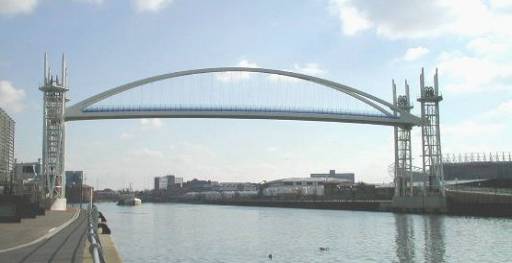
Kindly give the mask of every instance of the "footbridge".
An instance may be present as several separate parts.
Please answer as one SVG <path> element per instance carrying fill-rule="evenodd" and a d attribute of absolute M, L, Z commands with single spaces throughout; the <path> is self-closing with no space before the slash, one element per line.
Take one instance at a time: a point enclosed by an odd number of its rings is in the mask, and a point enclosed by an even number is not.
<path fill-rule="evenodd" d="M 153 76 L 134 81 L 105 91 L 85 99 L 71 106 L 67 106 L 69 89 L 66 64 L 63 56 L 61 77 L 53 76 L 49 71 L 45 54 L 44 83 L 40 89 L 44 93 L 43 152 L 43 173 L 46 177 L 48 196 L 62 201 L 60 205 L 56 201 L 55 210 L 65 204 L 64 194 L 65 122 L 87 120 L 148 118 L 217 118 L 287 120 L 348 123 L 392 126 L 395 130 L 395 170 L 396 196 L 407 196 L 415 194 L 412 175 L 410 131 L 415 126 L 421 126 L 423 130 L 433 132 L 429 127 L 435 126 L 438 119 L 428 118 L 432 114 L 418 117 L 410 113 L 412 106 L 409 96 L 409 88 L 406 82 L 406 94 L 398 96 L 393 82 L 393 102 L 389 102 L 356 88 L 315 76 L 282 70 L 248 67 L 222 67 L 187 70 Z M 438 162 L 432 151 L 426 151 L 427 169 L 433 170 Z M 437 89 L 421 86 L 422 98 L 437 96 Z M 423 145 L 434 145 L 432 134 L 428 134 Z M 431 180 L 429 186 L 440 185 Z M 433 174 L 437 178 L 443 178 Z"/>
<path fill-rule="evenodd" d="M 247 119 L 268 119 L 343 122 L 394 126 L 399 125 L 412 126 L 421 124 L 421 119 L 405 111 L 390 103 L 357 89 L 339 83 L 316 77 L 287 71 L 261 68 L 239 67 L 221 67 L 190 70 L 159 75 L 135 81 L 106 91 L 84 100 L 66 109 L 65 116 L 65 121 L 82 120 L 110 119 L 149 118 L 224 118 Z M 291 82 L 300 96 L 306 97 L 307 90 L 296 82 L 304 81 L 335 92 L 328 93 L 317 90 L 317 94 L 339 97 L 348 96 L 373 110 L 365 112 L 327 105 L 306 105 L 283 103 L 274 105 L 267 103 L 257 104 L 249 97 L 250 93 L 242 95 L 236 105 L 229 103 L 215 105 L 215 100 L 208 103 L 175 103 L 152 105 L 101 105 L 100 103 L 112 97 L 137 88 L 144 89 L 151 89 L 148 84 L 192 76 L 213 74 L 217 73 L 212 76 L 221 82 L 233 82 L 239 94 L 243 88 L 240 78 L 249 78 L 247 74 L 259 73 L 273 82 L 271 87 L 267 84 L 263 92 L 269 92 L 269 96 L 284 95 L 274 91 L 278 89 L 284 89 L 282 82 Z M 207 89 L 212 87 L 206 87 L 196 79 L 196 83 L 189 82 L 188 85 L 203 85 L 201 89 Z M 253 86 L 253 95 L 258 93 L 261 86 Z M 196 100 L 201 100 L 201 91 L 197 89 Z M 232 85 L 219 85 L 225 88 Z M 253 78 L 261 80 L 261 76 Z M 268 103 L 273 99 L 267 99 Z M 246 87 L 243 92 L 248 91 Z"/>

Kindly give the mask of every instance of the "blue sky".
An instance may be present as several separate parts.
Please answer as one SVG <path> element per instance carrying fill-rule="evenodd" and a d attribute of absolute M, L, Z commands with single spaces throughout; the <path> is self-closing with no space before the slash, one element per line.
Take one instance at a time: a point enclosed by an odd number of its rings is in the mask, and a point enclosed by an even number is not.
<path fill-rule="evenodd" d="M 328 0 L 237 1 L 163 0 L 87 0 L 65 1 L 33 0 L 0 0 L 0 105 L 16 119 L 16 158 L 20 161 L 33 161 L 41 156 L 41 94 L 38 88 L 42 81 L 42 56 L 47 50 L 54 69 L 58 67 L 61 52 L 65 53 L 69 63 L 71 104 L 102 91 L 137 79 L 180 70 L 217 66 L 256 65 L 261 67 L 290 70 L 315 75 L 345 84 L 391 101 L 391 78 L 398 81 L 400 89 L 405 78 L 409 80 L 414 98 L 418 94 L 419 72 L 424 66 L 429 84 L 435 67 L 439 67 L 441 89 L 445 98 L 441 106 L 443 152 L 447 153 L 508 151 L 512 147 L 508 135 L 512 129 L 509 116 L 512 112 L 512 34 L 506 25 L 512 24 L 512 4 L 505 0 L 478 0 L 394 1 L 383 4 L 372 1 Z M 94 186 L 121 188 L 132 182 L 135 188 L 151 187 L 152 177 L 171 173 L 189 179 L 195 178 L 225 181 L 259 181 L 285 177 L 303 176 L 332 169 L 355 172 L 357 180 L 376 182 L 391 181 L 387 166 L 393 162 L 392 129 L 388 127 L 310 122 L 246 120 L 161 119 L 70 122 L 67 126 L 67 169 L 85 170 L 89 180 Z M 416 163 L 419 167 L 419 129 L 415 129 L 413 147 Z"/>

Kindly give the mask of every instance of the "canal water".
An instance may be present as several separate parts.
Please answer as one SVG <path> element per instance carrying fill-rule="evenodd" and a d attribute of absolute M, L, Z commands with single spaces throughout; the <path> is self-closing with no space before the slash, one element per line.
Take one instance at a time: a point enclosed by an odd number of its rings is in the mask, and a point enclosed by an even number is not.
<path fill-rule="evenodd" d="M 133 207 L 118 206 L 113 203 L 101 203 L 97 206 L 104 214 L 112 231 L 113 238 L 125 262 L 359 262 L 512 262 L 512 219 L 393 214 L 389 213 L 299 209 L 229 206 L 174 204 L 157 204 L 145 203 L 141 206 Z"/>

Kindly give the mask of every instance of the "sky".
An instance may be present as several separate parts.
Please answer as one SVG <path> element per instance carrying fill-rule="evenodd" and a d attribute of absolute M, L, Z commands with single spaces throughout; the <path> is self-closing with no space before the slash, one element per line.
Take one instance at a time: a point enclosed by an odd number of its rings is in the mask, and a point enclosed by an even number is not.
<path fill-rule="evenodd" d="M 61 54 L 65 52 L 69 67 L 70 105 L 103 91 L 136 80 L 160 74 L 196 68 L 228 66 L 253 66 L 286 70 L 313 75 L 348 85 L 392 102 L 391 79 L 397 80 L 399 90 L 403 92 L 403 80 L 408 79 L 414 100 L 419 92 L 419 75 L 421 68 L 425 68 L 427 85 L 432 85 L 435 68 L 439 70 L 440 88 L 444 98 L 441 104 L 441 128 L 443 153 L 452 153 L 509 151 L 512 147 L 508 134 L 512 133 L 512 62 L 512 0 L 396 0 L 392 1 L 348 0 L 216 0 L 76 0 L 68 1 L 32 0 L 0 0 L 0 104 L 16 121 L 15 156 L 20 163 L 37 160 L 41 155 L 42 127 L 42 95 L 38 88 L 43 80 L 43 54 L 47 50 L 52 67 L 58 69 Z M 66 155 L 66 170 L 84 170 L 89 184 L 101 188 L 122 188 L 132 184 L 135 189 L 151 189 L 153 177 L 174 174 L 188 180 L 195 178 L 208 180 L 257 182 L 287 177 L 304 177 L 333 169 L 339 172 L 355 172 L 357 181 L 377 183 L 393 181 L 388 168 L 393 161 L 393 129 L 389 127 L 333 123 L 264 120 L 170 119 L 142 119 L 138 120 L 108 120 L 67 122 Z M 415 165 L 420 167 L 420 128 L 413 129 L 413 155 Z M 420 105 L 416 103 L 412 113 L 418 114 Z"/>

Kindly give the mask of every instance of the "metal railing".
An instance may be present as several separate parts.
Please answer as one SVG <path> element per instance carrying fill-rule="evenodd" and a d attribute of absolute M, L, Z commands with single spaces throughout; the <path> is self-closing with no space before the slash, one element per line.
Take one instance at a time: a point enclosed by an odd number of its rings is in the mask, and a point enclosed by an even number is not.
<path fill-rule="evenodd" d="M 173 111 L 177 112 L 184 111 L 189 111 L 200 112 L 207 111 L 230 112 L 236 111 L 253 112 L 287 113 L 310 114 L 330 114 L 352 116 L 381 117 L 383 118 L 398 119 L 398 117 L 392 116 L 387 116 L 381 113 L 375 113 L 367 111 L 352 111 L 341 109 L 321 109 L 305 108 L 289 106 L 278 106 L 274 107 L 262 106 L 240 105 L 231 105 L 216 107 L 218 106 L 198 105 L 156 105 L 152 106 L 136 105 L 115 106 L 113 105 L 98 105 L 89 107 L 83 110 L 85 112 L 124 112 L 153 111 Z"/>
<path fill-rule="evenodd" d="M 90 247 L 89 249 L 94 263 L 104 263 L 105 261 L 103 256 L 103 252 L 101 243 L 97 233 L 98 225 L 98 211 L 96 206 L 90 203 L 88 211 L 88 226 L 87 233 L 88 239 L 90 243 Z"/>
<path fill-rule="evenodd" d="M 453 191 L 472 192 L 477 193 L 481 193 L 497 195 L 512 195 L 512 189 L 508 188 L 487 187 L 476 187 L 472 186 L 456 185 L 451 185 L 446 187 L 447 190 Z"/>
<path fill-rule="evenodd" d="M 443 155 L 443 162 L 447 164 L 467 163 L 469 164 L 473 163 L 488 162 L 512 162 L 512 152 L 491 152 L 487 153 L 483 152 L 482 153 L 476 152 L 477 153 L 472 152 L 470 153 L 448 154 Z"/>

